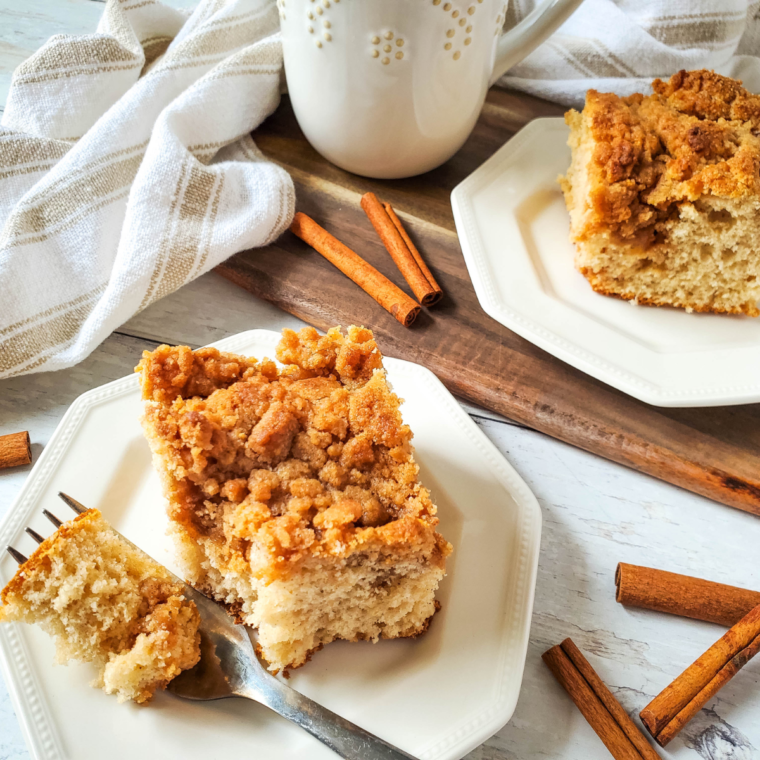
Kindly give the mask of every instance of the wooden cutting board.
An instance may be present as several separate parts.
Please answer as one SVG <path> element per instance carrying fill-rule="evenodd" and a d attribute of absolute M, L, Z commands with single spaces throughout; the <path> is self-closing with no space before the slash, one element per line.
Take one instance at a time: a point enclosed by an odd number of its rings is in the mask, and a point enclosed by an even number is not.
<path fill-rule="evenodd" d="M 448 163 L 428 174 L 404 180 L 372 180 L 349 174 L 330 164 L 312 149 L 301 133 L 287 98 L 253 137 L 264 153 L 287 169 L 295 181 L 297 209 L 308 214 L 409 293 L 409 289 L 359 206 L 360 196 L 369 189 L 394 206 L 446 293 L 442 302 L 421 314 L 411 328 L 404 328 L 340 272 L 288 231 L 269 247 L 237 254 L 217 269 L 223 276 L 321 329 L 336 325 L 360 324 L 373 329 L 383 353 L 428 366 L 457 395 L 569 443 L 739 509 L 760 515 L 760 404 L 706 409 L 662 409 L 641 403 L 581 373 L 524 340 L 485 314 L 478 302 L 460 250 L 450 204 L 450 191 L 534 117 L 561 115 L 563 108 L 531 97 L 491 90 L 476 128 L 462 149 Z"/>

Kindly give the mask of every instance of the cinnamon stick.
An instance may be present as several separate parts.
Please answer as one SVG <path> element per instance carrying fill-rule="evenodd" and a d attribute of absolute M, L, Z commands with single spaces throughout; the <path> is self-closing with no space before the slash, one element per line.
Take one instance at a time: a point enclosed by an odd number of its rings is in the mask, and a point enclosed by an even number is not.
<path fill-rule="evenodd" d="M 591 726 L 616 760 L 658 760 L 659 756 L 646 740 L 643 735 L 570 638 L 544 653 L 543 660 L 566 691 Z"/>
<path fill-rule="evenodd" d="M 395 263 L 411 288 L 416 298 L 424 305 L 431 305 L 440 299 L 440 294 L 431 284 L 422 270 L 407 244 L 385 208 L 373 193 L 369 192 L 361 198 L 361 205 L 366 214 Z"/>
<path fill-rule="evenodd" d="M 728 627 L 733 626 L 760 603 L 760 592 L 753 591 L 656 569 L 621 563 L 616 569 L 615 582 L 617 587 L 616 600 L 622 604 L 720 624 Z"/>
<path fill-rule="evenodd" d="M 373 298 L 399 321 L 404 326 L 410 326 L 420 312 L 420 306 L 399 288 L 357 254 L 342 243 L 305 214 L 298 212 L 294 217 L 290 230 L 316 250 Z"/>
<path fill-rule="evenodd" d="M 733 627 L 716 643 L 658 695 L 639 715 L 647 729 L 661 746 L 666 746 L 718 691 L 736 675 L 746 663 L 760 651 L 760 607 L 759 605 Z"/>
<path fill-rule="evenodd" d="M 26 431 L 0 436 L 0 469 L 5 468 L 29 464 L 32 460 L 29 433 Z"/>
<path fill-rule="evenodd" d="M 383 201 L 382 206 L 386 211 L 391 221 L 398 231 L 433 291 L 433 295 L 427 300 L 420 301 L 426 306 L 431 306 L 438 302 L 443 296 L 443 292 L 425 262 L 421 255 L 409 236 L 401 221 L 390 204 Z"/>

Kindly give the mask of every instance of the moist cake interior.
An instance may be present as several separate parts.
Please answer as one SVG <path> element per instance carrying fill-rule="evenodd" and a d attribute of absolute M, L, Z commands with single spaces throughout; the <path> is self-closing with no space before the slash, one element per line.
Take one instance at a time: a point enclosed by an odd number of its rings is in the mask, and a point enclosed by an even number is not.
<path fill-rule="evenodd" d="M 95 663 L 99 675 L 93 684 L 118 697 L 120 702 L 130 699 L 140 703 L 149 701 L 156 690 L 165 688 L 169 681 L 183 670 L 193 667 L 200 659 L 199 615 L 194 603 L 183 598 L 183 585 L 176 582 L 163 567 L 126 541 L 110 527 L 98 510 L 91 509 L 62 526 L 41 544 L 1 593 L 0 621 L 36 624 L 55 639 L 57 662 L 63 664 L 75 660 Z"/>

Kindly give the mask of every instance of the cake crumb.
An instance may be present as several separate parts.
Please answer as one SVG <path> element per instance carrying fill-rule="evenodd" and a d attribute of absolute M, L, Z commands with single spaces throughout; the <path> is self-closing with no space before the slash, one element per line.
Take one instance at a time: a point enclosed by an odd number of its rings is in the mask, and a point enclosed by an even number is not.
<path fill-rule="evenodd" d="M 183 596 L 183 587 L 160 565 L 121 537 L 106 521 L 98 510 L 91 509 L 63 525 L 41 544 L 17 572 L 0 594 L 0 622 L 20 622 L 38 625 L 55 639 L 57 663 L 65 664 L 72 659 L 92 663 L 99 669 L 93 685 L 117 696 L 119 702 L 130 700 L 143 704 L 181 672 L 194 666 L 200 658 L 199 614 L 194 603 Z"/>

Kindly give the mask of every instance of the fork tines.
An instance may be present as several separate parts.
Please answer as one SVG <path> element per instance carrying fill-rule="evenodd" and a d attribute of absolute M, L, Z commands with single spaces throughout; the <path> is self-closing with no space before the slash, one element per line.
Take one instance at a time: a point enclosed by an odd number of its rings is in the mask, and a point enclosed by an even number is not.
<path fill-rule="evenodd" d="M 37 544 L 41 544 L 44 540 L 42 536 L 31 528 L 26 526 L 25 531 L 29 536 L 33 538 Z"/>
<path fill-rule="evenodd" d="M 63 492 L 59 492 L 58 496 L 77 514 L 81 514 L 87 511 L 87 508 L 77 501 Z M 5 550 L 20 564 L 27 562 L 28 558 L 11 546 L 7 545 Z M 60 519 L 46 509 L 41 510 L 45 517 L 58 529 L 63 523 Z M 30 527 L 26 527 L 25 532 L 38 544 L 40 544 L 46 539 Z"/>
<path fill-rule="evenodd" d="M 27 561 L 27 557 L 26 557 L 11 546 L 6 546 L 6 550 L 19 564 L 23 564 Z"/>
<path fill-rule="evenodd" d="M 44 516 L 56 527 L 56 529 L 60 527 L 63 523 L 54 515 L 44 508 L 42 511 Z"/>
<path fill-rule="evenodd" d="M 59 492 L 58 495 L 70 508 L 78 514 L 81 514 L 88 511 L 86 507 L 68 495 L 62 492 Z"/>

